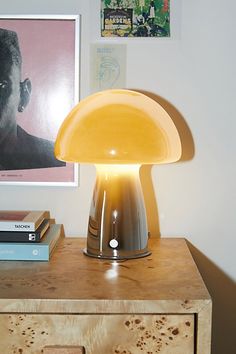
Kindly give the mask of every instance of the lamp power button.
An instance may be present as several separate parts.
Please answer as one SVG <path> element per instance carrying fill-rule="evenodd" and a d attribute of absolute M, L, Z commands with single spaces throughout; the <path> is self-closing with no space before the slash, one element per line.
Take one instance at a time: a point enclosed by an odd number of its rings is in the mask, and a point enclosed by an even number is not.
<path fill-rule="evenodd" d="M 112 248 L 117 248 L 118 246 L 118 241 L 115 239 L 113 239 L 109 241 L 109 246 Z"/>

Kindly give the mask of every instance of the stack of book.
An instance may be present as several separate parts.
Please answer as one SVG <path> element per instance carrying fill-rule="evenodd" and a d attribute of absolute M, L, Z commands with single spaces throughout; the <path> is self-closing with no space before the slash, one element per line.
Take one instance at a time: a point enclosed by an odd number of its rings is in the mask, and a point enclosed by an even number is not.
<path fill-rule="evenodd" d="M 16 260 L 39 261 L 48 261 L 53 251 L 61 238 L 64 234 L 62 225 L 53 223 L 50 219 L 50 213 L 47 211 L 0 211 L 0 260 Z"/>

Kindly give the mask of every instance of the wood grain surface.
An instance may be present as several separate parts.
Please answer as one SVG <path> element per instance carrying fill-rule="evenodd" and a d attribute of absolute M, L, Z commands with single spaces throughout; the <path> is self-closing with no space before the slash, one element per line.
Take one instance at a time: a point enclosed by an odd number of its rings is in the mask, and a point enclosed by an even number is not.
<path fill-rule="evenodd" d="M 79 345 L 85 348 L 85 354 L 92 354 L 150 353 L 171 354 L 194 354 L 194 315 L 85 315 L 0 315 L 0 327 L 1 335 L 4 336 L 4 342 L 1 346 L 1 350 L 5 354 L 31 353 L 36 354 L 44 353 L 45 346 L 52 345 L 62 346 L 71 345 Z"/>
<path fill-rule="evenodd" d="M 85 239 L 77 238 L 64 238 L 60 242 L 49 262 L 0 262 L 0 349 L 5 354 L 36 354 L 43 353 L 46 346 L 56 346 L 62 350 L 69 346 L 85 347 L 85 354 L 155 354 L 210 354 L 211 340 L 211 299 L 189 251 L 185 240 L 173 238 L 150 239 L 149 246 L 152 252 L 150 256 L 143 258 L 118 262 L 91 258 L 84 255 Z"/>
<path fill-rule="evenodd" d="M 37 312 L 41 311 L 48 312 L 79 312 L 126 312 L 130 308 L 130 312 L 137 312 L 136 306 L 142 303 L 143 311 L 157 312 L 157 304 L 159 310 L 167 311 L 169 305 L 171 312 L 186 310 L 202 307 L 204 301 L 208 302 L 210 298 L 209 294 L 193 261 L 184 239 L 150 239 L 151 256 L 139 259 L 129 260 L 121 262 L 99 260 L 85 256 L 82 251 L 86 240 L 77 238 L 64 238 L 60 243 L 49 262 L 0 262 L 0 312 L 14 311 L 29 312 Z"/>

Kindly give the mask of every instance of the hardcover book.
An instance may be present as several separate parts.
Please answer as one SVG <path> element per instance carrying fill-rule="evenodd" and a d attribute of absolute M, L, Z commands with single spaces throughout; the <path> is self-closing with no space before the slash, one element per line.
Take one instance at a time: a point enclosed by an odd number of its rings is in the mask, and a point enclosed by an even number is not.
<path fill-rule="evenodd" d="M 36 230 L 37 231 L 0 231 L 0 242 L 40 242 L 41 239 L 49 227 L 50 223 L 48 219 L 44 219 L 43 221 Z"/>
<path fill-rule="evenodd" d="M 35 231 L 45 218 L 48 219 L 50 218 L 50 214 L 49 211 L 0 211 L 0 231 Z"/>
<path fill-rule="evenodd" d="M 52 224 L 42 239 L 41 243 L 4 243 L 0 243 L 0 260 L 31 261 L 48 261 L 54 249 L 58 243 L 59 239 L 64 236 L 63 226 L 59 224 Z"/>

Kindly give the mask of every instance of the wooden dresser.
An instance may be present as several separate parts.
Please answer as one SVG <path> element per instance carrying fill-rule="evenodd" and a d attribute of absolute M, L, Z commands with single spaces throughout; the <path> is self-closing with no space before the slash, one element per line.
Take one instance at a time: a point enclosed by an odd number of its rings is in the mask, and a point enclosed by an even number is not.
<path fill-rule="evenodd" d="M 84 255 L 82 250 L 85 245 L 85 238 L 64 238 L 53 253 L 50 262 L 0 262 L 0 352 L 6 354 L 30 353 L 34 354 L 45 353 L 125 354 L 210 354 L 211 318 L 211 299 L 188 249 L 185 239 L 177 238 L 150 239 L 149 246 L 153 254 L 145 258 L 117 262 L 90 258 Z"/>

